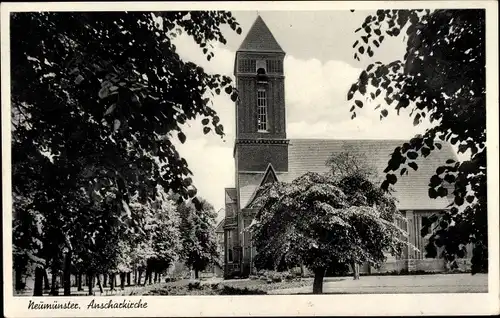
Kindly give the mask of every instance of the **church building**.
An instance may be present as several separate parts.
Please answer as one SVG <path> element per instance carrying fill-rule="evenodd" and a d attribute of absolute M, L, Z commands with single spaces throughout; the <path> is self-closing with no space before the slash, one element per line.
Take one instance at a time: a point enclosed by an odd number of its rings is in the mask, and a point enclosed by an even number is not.
<path fill-rule="evenodd" d="M 370 159 L 370 163 L 382 174 L 394 149 L 403 144 L 404 140 L 349 140 L 327 139 L 288 139 L 286 127 L 285 83 L 284 66 L 285 53 L 261 17 L 259 15 L 236 53 L 234 72 L 239 99 L 236 103 L 236 135 L 234 147 L 235 173 L 235 188 L 225 188 L 225 217 L 223 221 L 224 241 L 224 277 L 247 276 L 253 267 L 252 262 L 256 251 L 252 244 L 249 231 L 245 231 L 252 221 L 256 211 L 248 208 L 253 199 L 258 188 L 267 182 L 281 181 L 289 182 L 308 172 L 328 172 L 326 161 L 331 155 L 348 149 L 351 154 L 363 154 Z M 403 226 L 409 233 L 409 241 L 420 250 L 409 249 L 399 257 L 390 257 L 378 272 L 391 272 L 423 270 L 428 271 L 441 271 L 445 269 L 445 262 L 441 259 L 426 259 L 424 254 L 425 238 L 420 237 L 421 221 L 438 211 L 445 209 L 449 202 L 449 198 L 430 199 L 428 195 L 428 184 L 437 167 L 456 155 L 450 145 L 444 144 L 442 149 L 433 151 L 426 159 L 419 159 L 419 169 L 399 179 L 395 187 L 395 195 L 398 201 L 398 208 L 408 220 Z M 361 270 L 367 272 L 376 270 L 364 265 Z"/>

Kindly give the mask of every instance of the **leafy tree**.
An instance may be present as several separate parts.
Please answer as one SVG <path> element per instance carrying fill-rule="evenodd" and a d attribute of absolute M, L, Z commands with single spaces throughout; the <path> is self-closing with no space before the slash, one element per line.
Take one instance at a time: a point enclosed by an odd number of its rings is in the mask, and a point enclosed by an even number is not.
<path fill-rule="evenodd" d="M 27 12 L 12 14 L 10 18 L 11 34 L 30 34 L 30 38 L 11 36 L 11 98 L 12 112 L 13 192 L 22 197 L 33 197 L 31 209 L 43 216 L 43 248 L 33 251 L 48 261 L 55 272 L 61 269 L 61 257 L 90 252 L 83 263 L 94 264 L 88 268 L 105 270 L 117 256 L 111 251 L 99 251 L 100 243 L 114 249 L 127 228 L 138 227 L 128 206 L 134 196 L 143 204 L 155 201 L 159 187 L 178 193 L 180 200 L 192 199 L 195 204 L 199 204 L 186 160 L 182 158 L 172 143 L 172 138 L 187 141 L 181 126 L 188 120 L 202 117 L 203 133 L 224 134 L 219 118 L 210 105 L 210 96 L 224 91 L 234 100 L 238 97 L 229 77 L 206 73 L 199 65 L 181 60 L 171 39 L 182 32 L 192 37 L 209 60 L 214 55 L 210 48 L 212 40 L 227 43 L 219 28 L 224 24 L 241 33 L 236 21 L 229 12 L 98 12 L 86 13 Z M 106 235 L 109 240 L 96 243 L 95 239 Z M 21 227 L 15 227 L 14 236 L 19 237 Z M 104 229 L 114 229 L 105 234 Z"/>
<path fill-rule="evenodd" d="M 444 197 L 448 195 L 448 183 L 455 199 L 448 209 L 433 218 L 438 227 L 431 229 L 429 224 L 423 228 L 422 236 L 432 231 L 429 243 L 430 256 L 436 255 L 435 246 L 442 247 L 445 258 L 451 261 L 457 257 L 464 257 L 466 244 L 473 243 L 472 272 L 487 271 L 488 261 L 486 167 L 486 144 L 485 35 L 485 11 L 478 9 L 453 10 L 378 10 L 376 14 L 367 16 L 361 27 L 355 31 L 363 33 L 353 46 L 356 50 L 355 60 L 365 53 L 371 57 L 387 36 L 395 37 L 406 32 L 406 52 L 403 59 L 384 64 L 379 62 L 368 65 L 348 92 L 348 100 L 357 95 L 373 101 L 383 100 L 383 106 L 380 111 L 380 119 L 388 116 L 390 107 L 398 112 L 402 109 L 409 109 L 415 125 L 419 125 L 427 117 L 434 126 L 395 149 L 386 169 L 386 179 L 383 184 L 384 189 L 397 182 L 397 170 L 402 176 L 410 168 L 417 170 L 418 166 L 415 160 L 419 157 L 426 157 L 442 147 L 441 142 L 449 142 L 458 148 L 458 152 L 470 154 L 470 159 L 458 163 L 451 158 L 438 167 L 429 184 L 429 198 Z M 357 108 L 363 107 L 363 100 L 354 100 L 351 112 L 355 118 Z"/>
<path fill-rule="evenodd" d="M 259 191 L 254 207 L 258 209 L 255 220 L 251 227 L 252 233 L 257 250 L 256 267 L 260 267 L 272 260 L 275 268 L 282 259 L 292 266 L 303 263 L 315 273 L 313 293 L 322 293 L 323 280 L 326 270 L 335 264 L 346 264 L 367 262 L 374 266 L 379 266 L 385 259 L 384 251 L 400 255 L 402 247 L 407 244 L 401 238 L 405 233 L 394 224 L 394 219 L 399 216 L 393 198 L 366 179 L 359 176 L 349 176 L 336 183 L 331 177 L 314 173 L 307 173 L 289 183 L 279 182 L 265 185 Z"/>
<path fill-rule="evenodd" d="M 352 146 L 344 145 L 341 152 L 334 153 L 327 159 L 326 164 L 330 169 L 329 174 L 334 180 L 338 181 L 348 176 L 358 176 L 363 177 L 372 181 L 375 181 L 379 178 L 378 173 L 374 166 L 370 164 L 369 158 L 363 153 L 355 152 Z"/>
<path fill-rule="evenodd" d="M 195 271 L 195 278 L 199 278 L 199 271 L 205 270 L 209 264 L 216 264 L 220 265 L 220 256 L 217 249 L 217 243 L 215 234 L 216 220 L 217 215 L 213 207 L 207 201 L 202 199 L 201 202 L 201 208 L 197 209 L 191 202 L 181 203 L 178 208 L 181 221 L 180 225 L 180 229 L 182 241 L 182 249 L 181 256 L 187 266 Z"/>

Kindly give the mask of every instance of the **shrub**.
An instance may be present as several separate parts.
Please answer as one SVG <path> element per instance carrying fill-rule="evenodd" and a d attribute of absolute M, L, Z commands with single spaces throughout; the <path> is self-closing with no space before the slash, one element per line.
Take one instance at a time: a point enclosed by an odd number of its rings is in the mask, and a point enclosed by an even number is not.
<path fill-rule="evenodd" d="M 257 289 L 250 289 L 246 287 L 244 288 L 238 288 L 230 286 L 225 286 L 220 290 L 219 294 L 222 295 L 258 295 L 267 294 L 267 292 Z"/>

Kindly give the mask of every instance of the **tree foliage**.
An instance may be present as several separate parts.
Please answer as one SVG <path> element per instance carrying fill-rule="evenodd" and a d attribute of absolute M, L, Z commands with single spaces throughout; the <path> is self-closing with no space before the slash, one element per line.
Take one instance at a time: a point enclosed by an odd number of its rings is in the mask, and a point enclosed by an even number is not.
<path fill-rule="evenodd" d="M 162 208 L 154 205 L 170 204 L 161 193 L 171 191 L 177 195 L 178 201 L 189 200 L 200 206 L 187 162 L 176 150 L 173 141 L 187 142 L 182 127 L 186 121 L 202 117 L 203 128 L 223 137 L 224 133 L 218 116 L 211 106 L 210 97 L 223 91 L 235 101 L 237 94 L 229 77 L 206 73 L 203 68 L 180 57 L 171 39 L 183 33 L 193 38 L 208 59 L 213 58 L 212 41 L 227 43 L 220 29 L 225 23 L 241 34 L 238 24 L 229 12 L 210 11 L 198 12 L 31 12 L 13 13 L 10 18 L 11 35 L 29 33 L 29 37 L 12 36 L 10 40 L 11 56 L 11 76 L 13 193 L 20 198 L 26 198 L 28 205 L 21 200 L 14 201 L 14 238 L 21 263 L 30 254 L 47 260 L 47 266 L 60 271 L 63 254 L 72 253 L 75 265 L 94 271 L 114 270 L 121 263 L 116 260 L 130 259 L 118 247 L 131 246 L 127 239 L 142 230 L 142 245 L 132 245 L 130 251 L 146 251 L 144 244 L 150 247 L 147 255 L 170 261 L 175 245 L 174 220 L 169 208 Z M 20 243 L 21 235 L 31 243 Z M 146 225 L 156 229 L 148 232 Z"/>
<path fill-rule="evenodd" d="M 220 266 L 220 256 L 217 249 L 217 243 L 215 233 L 215 229 L 216 225 L 215 221 L 217 215 L 213 207 L 205 200 L 201 200 L 201 208 L 197 209 L 194 204 L 189 202 L 183 203 L 178 207 L 181 223 L 180 227 L 182 243 L 181 257 L 185 262 L 187 266 L 195 271 L 196 278 L 198 278 L 198 272 L 206 269 L 209 264 L 216 264 Z"/>
<path fill-rule="evenodd" d="M 381 119 L 388 117 L 390 108 L 394 108 L 399 115 L 401 109 L 409 110 L 415 125 L 419 125 L 426 117 L 434 126 L 395 149 L 385 171 L 387 175 L 382 187 L 386 188 L 398 181 L 395 172 L 419 168 L 415 160 L 419 157 L 426 157 L 442 147 L 442 142 L 449 142 L 458 148 L 458 153 L 469 153 L 471 159 L 456 163 L 452 157 L 437 168 L 429 183 L 429 198 L 444 197 L 448 195 L 448 184 L 452 185 L 453 202 L 443 214 L 434 218 L 438 227 L 429 230 L 430 224 L 424 227 L 423 235 L 431 231 L 430 246 L 443 246 L 444 256 L 449 260 L 463 256 L 468 243 L 474 243 L 472 271 L 487 271 L 487 207 L 486 184 L 486 146 L 485 31 L 485 11 L 477 9 L 461 10 L 378 10 L 376 14 L 367 16 L 360 28 L 355 31 L 363 33 L 353 46 L 356 51 L 354 58 L 359 60 L 361 55 L 373 56 L 376 50 L 387 36 L 394 37 L 404 33 L 406 40 L 406 52 L 403 59 L 387 63 L 375 62 L 362 71 L 357 82 L 353 84 L 346 97 L 350 100 L 357 96 L 370 100 L 384 99 L 383 107 L 379 106 Z M 357 98 L 351 108 L 352 116 L 355 117 L 357 108 L 363 107 L 363 101 Z M 430 248 L 431 254 L 436 254 L 435 249 Z"/>
<path fill-rule="evenodd" d="M 308 173 L 289 183 L 278 182 L 266 185 L 261 188 L 253 207 L 258 209 L 255 221 L 251 228 L 257 252 L 255 264 L 259 268 L 273 260 L 275 268 L 281 260 L 291 265 L 304 264 L 315 272 L 316 277 L 322 280 L 326 269 L 333 264 L 346 264 L 367 262 L 374 266 L 379 266 L 385 259 L 384 251 L 398 256 L 406 243 L 402 237 L 406 234 L 394 224 L 394 218 L 399 217 L 393 198 L 370 181 L 358 175 L 346 176 L 337 182 L 330 176 L 313 173 Z M 321 292 L 321 286 L 318 290 L 315 283 L 315 292 Z"/>

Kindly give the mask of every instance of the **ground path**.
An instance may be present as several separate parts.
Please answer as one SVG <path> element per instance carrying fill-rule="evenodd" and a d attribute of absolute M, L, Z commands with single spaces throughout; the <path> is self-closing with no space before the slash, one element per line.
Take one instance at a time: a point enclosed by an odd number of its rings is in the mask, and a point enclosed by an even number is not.
<path fill-rule="evenodd" d="M 342 294 L 377 294 L 400 293 L 482 293 L 488 292 L 487 283 L 487 274 L 479 274 L 475 275 L 467 274 L 435 274 L 433 275 L 375 276 L 363 276 L 358 280 L 353 280 L 352 277 L 346 277 L 342 280 L 336 281 L 328 281 L 328 279 L 324 282 L 323 293 Z M 273 290 L 268 293 L 272 294 L 299 294 L 312 292 L 312 283 L 311 286 L 299 288 Z"/>

